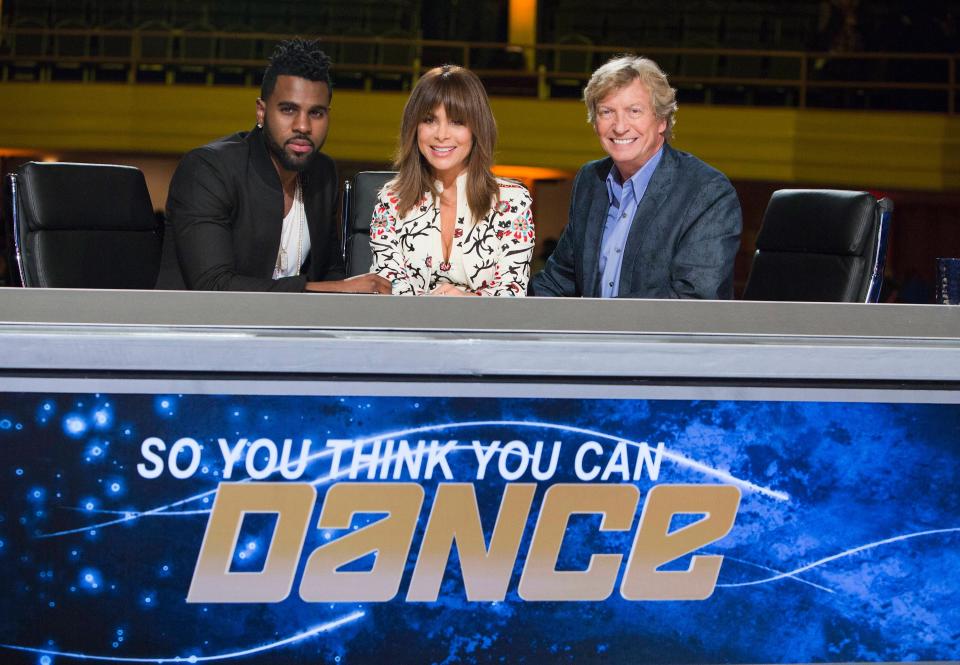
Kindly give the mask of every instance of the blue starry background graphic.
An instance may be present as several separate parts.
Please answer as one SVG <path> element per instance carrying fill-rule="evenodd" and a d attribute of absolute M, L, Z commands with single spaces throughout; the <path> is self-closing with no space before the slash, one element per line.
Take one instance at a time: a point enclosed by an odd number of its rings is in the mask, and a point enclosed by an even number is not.
<path fill-rule="evenodd" d="M 952 660 L 960 657 L 960 405 L 928 404 L 380 397 L 149 395 L 49 395 L 0 393 L 0 567 L 0 660 L 12 663 L 78 662 L 81 655 L 104 662 L 124 658 L 166 663 L 222 656 L 219 661 L 365 663 L 378 658 L 400 663 L 509 662 L 715 663 Z M 305 437 L 320 451 L 327 438 L 362 438 L 419 427 L 407 440 L 512 441 L 562 443 L 558 472 L 539 485 L 506 599 L 499 603 L 466 601 L 454 547 L 437 603 L 406 603 L 404 597 L 438 479 L 422 482 L 426 495 L 399 594 L 389 603 L 306 603 L 297 594 L 305 560 L 312 550 L 341 534 L 310 528 L 289 598 L 276 604 L 186 604 L 185 599 L 223 464 L 217 439 L 292 438 L 294 460 Z M 584 441 L 595 439 L 611 450 L 617 438 L 648 442 L 783 496 L 745 489 L 731 534 L 698 553 L 725 555 L 716 591 L 705 601 L 631 602 L 619 597 L 620 579 L 604 602 L 525 602 L 515 591 L 543 494 L 551 482 L 574 482 L 573 454 Z M 189 480 L 140 478 L 141 441 L 158 436 L 169 446 L 183 436 L 203 445 L 201 464 Z M 575 516 L 569 524 L 558 568 L 583 571 L 592 553 L 629 553 L 633 532 L 599 533 L 597 516 Z M 246 517 L 230 570 L 252 572 L 261 569 L 276 519 L 266 514 Z M 494 470 L 497 456 L 476 489 L 488 543 L 505 483 Z M 657 483 L 716 483 L 718 478 L 664 458 Z M 456 482 L 470 482 L 476 476 L 476 455 L 469 449 L 447 455 Z M 301 481 L 329 474 L 329 456 L 310 462 Z M 466 421 L 515 421 L 519 424 L 455 426 Z M 311 525 L 315 525 L 327 483 L 321 483 Z M 297 636 L 324 624 L 333 627 L 301 639 Z M 379 517 L 356 516 L 352 530 Z M 564 428 L 582 428 L 613 437 L 608 439 Z M 651 480 L 638 480 L 642 503 Z M 247 477 L 240 463 L 231 481 Z M 668 567 L 685 569 L 689 556 Z M 369 569 L 370 556 L 352 569 Z M 529 472 L 517 482 L 534 482 Z"/>

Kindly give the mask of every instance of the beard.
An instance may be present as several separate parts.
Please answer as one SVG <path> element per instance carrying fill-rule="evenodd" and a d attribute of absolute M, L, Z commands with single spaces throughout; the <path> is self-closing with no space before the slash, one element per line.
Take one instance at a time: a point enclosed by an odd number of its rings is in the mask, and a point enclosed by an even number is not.
<path fill-rule="evenodd" d="M 278 142 L 270 128 L 267 118 L 263 118 L 263 130 L 268 150 L 277 160 L 283 169 L 292 172 L 301 172 L 307 169 L 313 161 L 321 146 L 314 145 L 314 151 L 301 155 L 293 154 L 287 151 L 284 146 Z M 313 145 L 313 141 L 307 136 L 298 134 L 291 137 L 295 139 L 307 140 Z"/>

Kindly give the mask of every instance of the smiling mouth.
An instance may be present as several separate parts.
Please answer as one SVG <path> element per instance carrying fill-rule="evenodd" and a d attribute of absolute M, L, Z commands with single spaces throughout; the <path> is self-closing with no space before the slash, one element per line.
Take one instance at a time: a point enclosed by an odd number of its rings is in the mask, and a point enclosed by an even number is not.
<path fill-rule="evenodd" d="M 436 146 L 431 146 L 431 150 L 442 155 L 448 154 L 457 148 L 455 146 L 446 147 Z"/>
<path fill-rule="evenodd" d="M 626 138 L 622 139 L 612 138 L 609 140 L 616 145 L 626 145 L 632 143 L 638 139 L 634 138 Z"/>

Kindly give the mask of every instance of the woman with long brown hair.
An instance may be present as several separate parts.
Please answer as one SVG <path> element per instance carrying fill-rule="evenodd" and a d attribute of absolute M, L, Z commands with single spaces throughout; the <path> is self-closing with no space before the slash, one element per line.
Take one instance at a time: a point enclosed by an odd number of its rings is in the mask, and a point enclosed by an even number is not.
<path fill-rule="evenodd" d="M 497 130 L 485 90 L 477 76 L 462 67 L 447 65 L 430 70 L 419 80 L 405 106 L 394 167 L 399 173 L 381 190 L 371 225 L 372 271 L 391 281 L 394 294 L 470 295 L 521 296 L 526 293 L 534 241 L 530 193 L 520 184 L 496 177 L 491 173 Z"/>

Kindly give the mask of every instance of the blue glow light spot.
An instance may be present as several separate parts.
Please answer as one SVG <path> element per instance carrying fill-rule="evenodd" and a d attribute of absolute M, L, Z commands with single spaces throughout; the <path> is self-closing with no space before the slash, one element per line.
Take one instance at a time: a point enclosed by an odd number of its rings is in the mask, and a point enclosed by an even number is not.
<path fill-rule="evenodd" d="M 23 427 L 22 423 L 18 423 L 14 426 L 17 431 L 21 431 L 23 428 Z"/>
<path fill-rule="evenodd" d="M 157 396 L 154 400 L 154 407 L 157 414 L 163 417 L 170 417 L 174 416 L 178 404 L 177 399 L 171 396 Z"/>
<path fill-rule="evenodd" d="M 22 468 L 18 468 L 15 470 L 15 474 L 18 476 L 22 476 L 24 475 L 24 471 Z"/>
<path fill-rule="evenodd" d="M 106 408 L 97 410 L 93 414 L 93 421 L 95 426 L 100 429 L 108 427 L 111 423 L 112 418 L 110 413 Z"/>
<path fill-rule="evenodd" d="M 1 538 L 0 541 L 0 549 L 3 549 L 5 545 L 5 540 L 4 542 Z"/>
<path fill-rule="evenodd" d="M 102 455 L 103 451 L 101 447 L 96 445 L 92 447 L 90 452 L 94 456 L 98 456 Z"/>
<path fill-rule="evenodd" d="M 249 550 L 256 550 L 257 546 L 257 544 L 255 541 L 251 541 L 247 543 L 246 548 Z"/>
<path fill-rule="evenodd" d="M 84 434 L 88 428 L 88 424 L 84 418 L 77 414 L 68 414 L 63 421 L 63 429 L 66 434 L 74 438 L 78 438 Z"/>
<path fill-rule="evenodd" d="M 121 488 L 120 484 L 117 482 L 113 482 L 110 486 L 110 490 L 113 492 L 119 492 Z"/>
<path fill-rule="evenodd" d="M 47 402 L 42 405 L 43 410 L 49 412 L 52 410 L 53 406 L 50 402 Z"/>
<path fill-rule="evenodd" d="M 101 574 L 98 570 L 91 568 L 86 568 L 80 571 L 79 587 L 91 592 L 98 592 L 102 586 L 102 578 Z"/>
<path fill-rule="evenodd" d="M 8 419 L 0 419 L 0 429 L 2 429 L 6 430 L 11 428 L 12 426 L 12 422 Z"/>
<path fill-rule="evenodd" d="M 52 661 L 51 657 L 47 655 L 44 655 L 40 657 L 39 662 L 40 665 L 51 665 Z"/>

